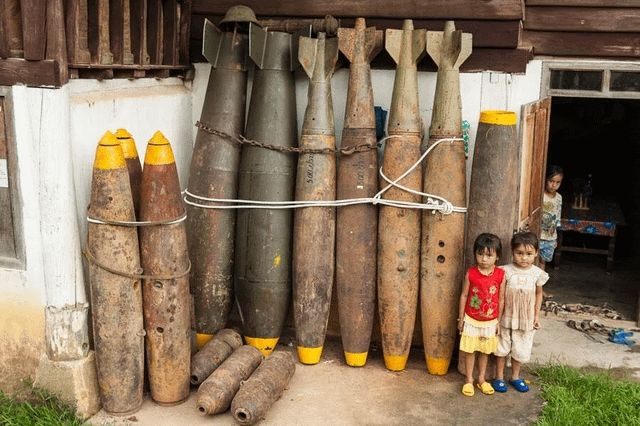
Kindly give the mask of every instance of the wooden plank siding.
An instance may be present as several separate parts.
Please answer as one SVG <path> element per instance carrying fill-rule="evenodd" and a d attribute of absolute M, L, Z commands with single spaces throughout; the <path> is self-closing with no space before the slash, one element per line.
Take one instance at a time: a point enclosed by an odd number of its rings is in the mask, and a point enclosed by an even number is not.
<path fill-rule="evenodd" d="M 609 8 L 626 7 L 640 7 L 640 0 L 526 0 L 526 6 L 559 6 L 557 7 L 565 6 L 588 7 L 605 7 Z"/>
<path fill-rule="evenodd" d="M 596 57 L 640 58 L 640 33 L 600 33 L 566 32 L 522 31 L 522 45 L 532 47 L 535 55 Z"/>
<path fill-rule="evenodd" d="M 522 5 L 521 0 L 433 0 L 422 2 L 411 0 L 309 0 L 287 1 L 245 0 L 240 3 L 236 0 L 193 0 L 193 14 L 210 15 L 223 15 L 230 7 L 240 4 L 250 7 L 259 16 L 316 17 L 322 17 L 328 14 L 338 17 L 398 18 L 403 19 L 462 19 L 517 20 L 522 18 Z"/>
<path fill-rule="evenodd" d="M 568 32 L 640 32 L 640 8 L 595 8 L 567 7 L 526 7 L 526 18 L 524 22 L 524 30 L 534 30 Z"/>

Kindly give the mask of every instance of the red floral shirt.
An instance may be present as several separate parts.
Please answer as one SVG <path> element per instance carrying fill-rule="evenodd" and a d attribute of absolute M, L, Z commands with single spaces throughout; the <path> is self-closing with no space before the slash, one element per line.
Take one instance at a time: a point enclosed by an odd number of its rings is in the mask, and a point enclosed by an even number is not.
<path fill-rule="evenodd" d="M 488 275 L 482 274 L 477 267 L 473 267 L 468 270 L 469 286 L 469 292 L 467 298 L 467 304 L 465 308 L 465 313 L 472 318 L 479 321 L 488 321 L 498 318 L 499 310 L 499 300 L 500 286 L 504 278 L 504 272 L 501 268 L 495 267 L 492 273 Z"/>

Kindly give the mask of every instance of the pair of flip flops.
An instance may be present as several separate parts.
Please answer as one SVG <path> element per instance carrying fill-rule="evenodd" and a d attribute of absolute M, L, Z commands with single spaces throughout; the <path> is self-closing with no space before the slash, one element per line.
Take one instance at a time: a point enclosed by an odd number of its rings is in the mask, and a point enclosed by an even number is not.
<path fill-rule="evenodd" d="M 514 387 L 517 391 L 522 392 L 528 392 L 529 388 L 525 381 L 520 378 L 518 379 L 514 379 L 509 382 L 510 385 Z M 508 389 L 506 384 L 504 380 L 496 379 L 492 381 L 491 385 L 496 392 L 505 393 Z"/>
<path fill-rule="evenodd" d="M 633 346 L 635 343 L 635 341 L 627 338 L 633 336 L 634 332 L 627 332 L 623 329 L 619 328 L 620 329 L 614 329 L 609 332 L 608 340 L 614 343 L 620 344 L 624 344 L 628 346 Z"/>
<path fill-rule="evenodd" d="M 493 387 L 487 382 L 483 382 L 482 384 L 478 383 L 476 386 L 481 390 L 483 394 L 488 395 L 493 395 L 494 391 Z M 466 396 L 474 396 L 475 392 L 472 383 L 465 383 L 462 388 L 462 394 Z"/>

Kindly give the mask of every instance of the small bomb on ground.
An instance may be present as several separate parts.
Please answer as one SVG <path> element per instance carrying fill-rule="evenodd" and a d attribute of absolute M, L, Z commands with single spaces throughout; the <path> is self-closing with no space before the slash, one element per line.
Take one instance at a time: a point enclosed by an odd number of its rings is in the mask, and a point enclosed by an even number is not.
<path fill-rule="evenodd" d="M 204 345 L 204 347 L 193 356 L 191 360 L 191 377 L 190 381 L 192 385 L 199 385 L 206 379 L 237 349 L 243 344 L 241 335 L 232 329 L 222 329 L 216 333 L 212 339 Z"/>

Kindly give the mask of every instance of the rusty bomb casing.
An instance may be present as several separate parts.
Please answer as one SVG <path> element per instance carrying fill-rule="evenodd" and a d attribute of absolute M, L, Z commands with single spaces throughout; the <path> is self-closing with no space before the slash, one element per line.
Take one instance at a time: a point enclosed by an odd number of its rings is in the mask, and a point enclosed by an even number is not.
<path fill-rule="evenodd" d="M 172 279 L 143 279 L 144 316 L 146 335 L 147 365 L 150 389 L 153 400 L 162 405 L 173 405 L 181 402 L 189 396 L 191 319 L 190 310 L 189 276 L 183 275 Z M 146 150 L 141 185 L 140 221 L 171 221 L 183 217 L 185 209 L 175 161 L 170 143 L 158 130 L 149 141 Z M 143 226 L 140 230 L 141 262 L 146 275 L 170 276 L 188 272 L 189 262 L 185 222 L 156 226 Z"/>
<path fill-rule="evenodd" d="M 305 207 L 294 211 L 293 276 L 293 304 L 299 362 L 306 364 L 315 364 L 319 362 L 324 342 L 329 312 L 334 273 L 335 251 L 335 207 Z M 305 113 L 300 144 L 301 148 L 335 148 L 335 130 L 331 92 L 331 81 L 338 55 L 338 39 L 328 39 L 320 32 L 317 39 L 300 37 L 299 60 L 310 79 L 308 91 L 308 103 Z M 296 183 L 296 200 L 336 200 L 336 160 L 333 154 L 301 153 L 298 159 Z"/>
<path fill-rule="evenodd" d="M 422 329 L 427 369 L 431 374 L 444 375 L 448 370 L 457 336 L 457 325 L 456 321 L 464 266 L 465 213 L 455 212 L 446 215 L 426 210 L 422 214 L 421 277 L 420 293 Z M 466 207 L 466 167 L 462 125 L 459 67 L 472 53 L 472 35 L 455 29 L 454 21 L 447 21 L 443 32 L 428 31 L 426 49 L 438 68 L 432 119 L 427 148 L 441 138 L 460 138 L 460 140 L 440 142 L 426 158 L 423 179 L 423 192 L 440 196 L 448 200 L 455 206 Z"/>
<path fill-rule="evenodd" d="M 90 260 L 89 267 L 92 315 L 97 375 L 102 405 L 106 412 L 113 415 L 128 415 L 138 410 L 142 403 L 144 375 L 144 334 L 142 304 L 142 292 L 140 280 L 126 277 L 109 272 Z M 98 145 L 94 163 L 88 216 L 96 219 L 120 221 L 134 221 L 135 217 L 128 171 L 122 149 L 118 140 L 111 132 L 106 132 Z M 88 225 L 88 236 L 87 249 L 96 262 L 123 273 L 137 274 L 141 272 L 137 228 L 131 227 L 90 223 Z"/>
<path fill-rule="evenodd" d="M 243 381 L 247 380 L 262 361 L 263 356 L 257 348 L 249 345 L 243 345 L 234 351 L 198 388 L 196 405 L 200 414 L 205 416 L 220 413 L 228 410 L 234 397 L 238 391 Z"/>
<path fill-rule="evenodd" d="M 213 334 L 226 325 L 233 299 L 233 284 L 232 280 L 236 211 L 231 209 L 210 209 L 188 206 L 187 230 L 190 254 L 193 260 L 190 281 L 194 302 L 197 339 L 200 347 Z M 233 136 L 241 134 L 244 128 L 247 76 L 246 67 L 248 40 L 247 35 L 239 32 L 239 24 L 227 23 L 228 31 L 221 32 L 210 21 L 205 21 L 203 48 L 203 53 L 212 66 L 200 120 L 213 128 Z M 237 194 L 238 172 L 240 157 L 240 145 L 222 137 L 198 129 L 191 162 L 188 189 L 193 194 L 212 198 L 235 199 Z"/>
<path fill-rule="evenodd" d="M 378 298 L 383 352 L 386 368 L 393 371 L 404 370 L 409 353 L 417 309 L 419 281 L 420 241 L 420 210 L 381 206 L 379 215 L 378 248 Z M 386 143 L 383 159 L 383 169 L 388 179 L 395 180 L 418 160 L 421 154 L 422 125 L 419 111 L 417 77 L 417 63 L 425 52 L 425 30 L 413 30 L 413 21 L 405 19 L 402 30 L 386 29 L 386 49 L 397 64 L 388 124 L 389 138 Z M 391 188 L 383 194 L 385 199 L 419 202 L 420 197 L 397 188 Z M 408 188 L 420 191 L 422 184 L 421 168 L 417 167 L 399 183 Z"/>
<path fill-rule="evenodd" d="M 142 173 L 142 168 L 136 146 L 135 141 L 130 133 L 125 129 L 120 128 L 115 133 L 116 136 L 122 148 L 128 170 L 132 195 L 136 217 L 139 217 L 140 191 L 140 185 Z"/>
<path fill-rule="evenodd" d="M 232 329 L 223 329 L 218 331 L 212 339 L 206 343 L 202 349 L 192 356 L 191 361 L 191 385 L 199 385 L 230 356 L 232 352 L 244 344 L 241 335 Z"/>
<path fill-rule="evenodd" d="M 242 331 L 247 343 L 260 349 L 265 356 L 270 354 L 278 342 L 290 303 L 291 287 L 291 260 L 293 213 L 291 209 L 240 209 L 237 214 L 235 278 L 235 296 L 242 323 Z M 273 145 L 288 147 L 297 146 L 297 130 L 295 84 L 293 70 L 298 67 L 297 50 L 299 34 L 270 31 L 251 24 L 250 29 L 250 56 L 256 65 L 253 79 L 251 99 L 246 130 L 246 138 Z M 238 195 L 240 199 L 268 201 L 291 201 L 294 196 L 296 158 L 294 154 L 246 145 L 242 149 L 240 166 Z"/>
<path fill-rule="evenodd" d="M 342 207 L 337 210 L 336 231 L 336 279 L 341 335 L 346 363 L 351 366 L 363 366 L 366 362 L 372 331 L 376 292 L 377 208 L 370 203 Z M 349 80 L 341 147 L 346 148 L 364 143 L 376 145 L 375 118 L 370 63 L 382 47 L 383 32 L 372 27 L 366 28 L 365 18 L 357 18 L 353 29 L 342 28 L 338 30 L 339 48 L 350 62 Z M 374 196 L 378 188 L 378 173 L 377 150 L 373 149 L 341 157 L 338 167 L 337 184 L 337 199 L 370 198 Z"/>
<path fill-rule="evenodd" d="M 242 384 L 231 404 L 231 412 L 235 420 L 242 425 L 252 425 L 264 418 L 269 409 L 281 396 L 295 372 L 295 363 L 291 354 L 287 352 L 277 351 L 263 361 L 247 381 Z"/>

